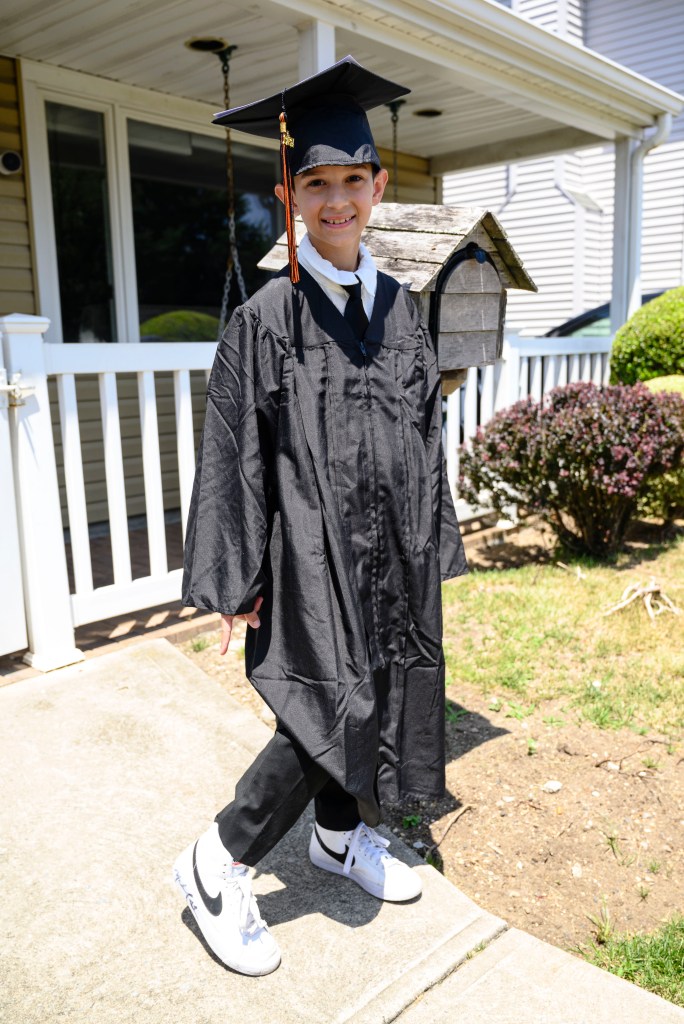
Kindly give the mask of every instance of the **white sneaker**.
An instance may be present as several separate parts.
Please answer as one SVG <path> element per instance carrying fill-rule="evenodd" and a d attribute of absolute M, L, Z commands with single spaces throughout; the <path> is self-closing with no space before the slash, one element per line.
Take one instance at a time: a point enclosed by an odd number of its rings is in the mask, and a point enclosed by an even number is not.
<path fill-rule="evenodd" d="M 314 865 L 330 872 L 350 877 L 369 893 L 383 900 L 398 902 L 410 900 L 418 896 L 422 890 L 422 883 L 416 872 L 388 852 L 389 841 L 384 839 L 373 829 L 362 822 L 352 831 L 331 831 L 315 823 L 310 842 L 309 855 Z"/>
<path fill-rule="evenodd" d="M 270 973 L 278 967 L 281 959 L 280 950 L 259 913 L 247 867 L 232 860 L 231 856 L 220 841 L 217 822 L 178 857 L 173 869 L 173 879 L 179 891 L 186 901 L 207 943 L 218 958 L 229 967 L 242 974 L 258 976 Z"/>

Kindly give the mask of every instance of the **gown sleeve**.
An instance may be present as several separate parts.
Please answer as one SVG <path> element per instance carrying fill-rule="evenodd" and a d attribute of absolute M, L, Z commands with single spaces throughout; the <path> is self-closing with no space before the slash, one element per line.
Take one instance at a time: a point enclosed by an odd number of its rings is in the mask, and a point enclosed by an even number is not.
<path fill-rule="evenodd" d="M 240 614 L 250 611 L 265 582 L 262 566 L 267 539 L 267 517 L 263 447 L 257 418 L 255 368 L 258 364 L 255 354 L 258 333 L 248 311 L 240 307 L 234 313 L 218 347 L 208 385 L 205 423 L 199 449 L 186 534 L 182 596 L 183 604 L 228 614 Z"/>
<path fill-rule="evenodd" d="M 442 442 L 442 428 L 443 422 L 441 381 L 435 349 L 427 327 L 421 322 L 424 344 L 426 375 L 426 447 L 432 482 L 434 518 L 439 542 L 440 570 L 442 581 L 468 573 L 468 568 L 459 526 L 451 494 Z"/>

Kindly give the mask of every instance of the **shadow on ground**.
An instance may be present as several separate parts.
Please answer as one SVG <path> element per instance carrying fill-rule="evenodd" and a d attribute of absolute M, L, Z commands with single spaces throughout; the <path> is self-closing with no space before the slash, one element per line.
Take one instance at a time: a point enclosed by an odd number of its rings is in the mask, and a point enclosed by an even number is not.
<path fill-rule="evenodd" d="M 455 760 L 481 745 L 500 736 L 508 734 L 510 730 L 492 721 L 479 713 L 471 711 L 453 700 L 447 699 L 446 703 L 447 725 L 447 762 Z"/>

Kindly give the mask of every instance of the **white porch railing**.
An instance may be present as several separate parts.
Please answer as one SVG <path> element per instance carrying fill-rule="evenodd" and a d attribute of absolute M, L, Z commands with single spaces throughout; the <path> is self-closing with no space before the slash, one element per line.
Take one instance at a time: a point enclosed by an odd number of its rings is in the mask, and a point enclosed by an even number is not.
<path fill-rule="evenodd" d="M 195 465 L 190 371 L 210 371 L 216 343 L 187 343 L 123 345 L 50 345 L 41 340 L 48 321 L 16 315 L 0 319 L 7 373 L 22 373 L 21 383 L 32 389 L 24 404 L 13 409 L 13 453 L 30 650 L 27 660 L 44 671 L 81 658 L 73 640 L 75 626 L 179 599 L 181 569 L 168 570 L 155 380 L 155 373 L 173 373 L 181 521 L 185 529 Z M 528 394 L 539 397 L 554 386 L 576 380 L 607 381 L 610 339 L 511 339 L 506 340 L 502 360 L 495 366 L 470 370 L 465 386 L 447 399 L 447 465 L 454 493 L 458 477 L 458 447 L 497 411 Z M 108 513 L 114 583 L 94 586 L 76 387 L 77 377 L 87 374 L 98 378 Z M 137 379 L 150 574 L 133 579 L 116 375 L 136 373 Z M 69 586 L 47 383 L 50 378 L 56 379 L 74 585 Z"/>
<path fill-rule="evenodd" d="M 71 595 L 73 626 L 179 599 L 182 569 L 168 570 L 155 382 L 155 372 L 173 372 L 181 516 L 184 537 L 195 469 L 195 458 L 190 371 L 211 368 L 216 343 L 182 343 L 103 346 L 99 344 L 44 345 L 45 372 L 57 381 L 69 526 L 76 592 Z M 106 488 L 114 583 L 94 588 L 91 559 L 76 392 L 76 376 L 89 374 L 98 376 L 102 423 Z M 133 372 L 137 378 L 150 575 L 133 579 L 132 572 L 116 374 Z"/>

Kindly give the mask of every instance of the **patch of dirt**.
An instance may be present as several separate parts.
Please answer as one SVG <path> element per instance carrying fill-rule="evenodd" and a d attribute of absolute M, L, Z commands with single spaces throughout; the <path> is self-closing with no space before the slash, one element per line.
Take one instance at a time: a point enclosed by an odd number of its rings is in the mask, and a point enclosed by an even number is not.
<path fill-rule="evenodd" d="M 600 730 L 588 722 L 579 722 L 568 701 L 545 701 L 523 718 L 507 717 L 507 701 L 498 710 L 476 689 L 460 685 L 458 693 L 447 693 L 447 797 L 439 802 L 412 801 L 400 807 L 386 808 L 385 823 L 408 844 L 433 861 L 456 886 L 483 907 L 511 924 L 570 951 L 591 941 L 601 918 L 606 912 L 618 932 L 650 931 L 684 905 L 684 785 L 684 747 L 656 734 L 640 735 L 630 730 Z M 208 645 L 201 651 L 202 638 L 180 646 L 207 674 L 219 679 L 231 695 L 273 726 L 273 716 L 245 679 L 241 644 L 245 628 L 239 623 L 227 657 L 218 657 L 218 634 L 205 634 Z M 527 527 L 500 536 L 487 530 L 488 538 L 468 537 L 469 559 L 483 569 L 548 561 L 553 547 L 548 533 Z M 561 783 L 557 792 L 545 792 L 547 782 Z"/>
<path fill-rule="evenodd" d="M 604 903 L 617 931 L 650 931 L 684 904 L 682 765 L 682 750 L 673 749 L 663 737 L 637 735 L 630 730 L 604 731 L 586 723 L 578 724 L 559 701 L 548 701 L 522 720 L 504 717 L 505 707 L 495 713 L 480 693 L 465 693 L 459 687 L 459 702 L 451 707 L 468 711 L 457 724 L 448 724 L 447 800 L 394 810 L 389 823 L 409 845 L 419 841 L 439 859 L 445 875 L 479 905 L 547 941 L 570 950 L 591 940 L 596 930 L 588 915 L 600 919 Z M 405 828 L 411 814 L 422 815 L 420 826 Z M 548 781 L 562 784 L 557 793 L 543 791 Z M 564 724 L 553 725 L 543 722 L 550 717 Z M 531 736 L 535 738 L 534 753 L 529 754 Z"/>

